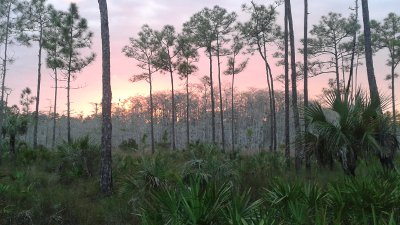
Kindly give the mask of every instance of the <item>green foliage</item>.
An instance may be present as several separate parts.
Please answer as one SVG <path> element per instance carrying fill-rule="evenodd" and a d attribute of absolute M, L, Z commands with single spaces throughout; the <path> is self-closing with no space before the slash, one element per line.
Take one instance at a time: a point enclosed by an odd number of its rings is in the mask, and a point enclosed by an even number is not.
<path fill-rule="evenodd" d="M 64 182 L 68 183 L 77 178 L 82 177 L 90 177 L 95 176 L 98 174 L 100 162 L 100 150 L 99 146 L 95 145 L 90 142 L 89 136 L 85 136 L 74 141 L 69 144 L 65 142 L 63 145 L 58 146 L 58 151 L 60 162 L 59 166 L 58 171 L 62 178 Z"/>
<path fill-rule="evenodd" d="M 45 148 L 34 150 L 21 146 L 16 162 L 4 162 L 0 167 L 0 224 L 173 224 L 177 225 L 196 224 L 258 225 L 279 224 L 399 224 L 400 220 L 400 176 L 398 172 L 382 170 L 377 161 L 371 160 L 360 163 L 357 177 L 346 177 L 341 171 L 326 171 L 319 168 L 306 175 L 285 170 L 283 156 L 263 152 L 252 155 L 239 155 L 234 158 L 222 153 L 214 146 L 199 142 L 192 145 L 190 151 L 180 152 L 164 152 L 153 155 L 140 155 L 118 152 L 114 153 L 114 164 L 115 190 L 119 191 L 107 199 L 100 196 L 98 188 L 99 184 L 97 176 L 91 176 L 86 173 L 85 159 L 92 159 L 99 165 L 99 148 L 91 144 L 88 136 L 64 145 L 55 151 L 50 151 Z M 98 172 L 98 168 L 90 171 Z"/>
<path fill-rule="evenodd" d="M 379 157 L 383 166 L 393 168 L 393 161 L 394 154 L 399 146 L 397 139 L 390 133 L 391 124 L 389 118 L 380 113 L 380 104 L 374 101 L 369 100 L 360 90 L 355 96 L 353 101 L 347 98 L 333 93 L 327 95 L 325 104 L 327 108 L 324 109 L 320 103 L 312 103 L 305 111 L 305 117 L 309 122 L 310 128 L 306 133 L 305 144 L 308 152 L 314 154 L 320 164 L 332 163 L 333 159 L 340 161 L 344 170 L 347 174 L 354 175 L 357 164 L 357 160 L 361 157 L 368 158 L 369 155 L 374 154 Z"/>
<path fill-rule="evenodd" d="M 165 151 L 170 149 L 170 145 L 171 145 L 168 139 L 168 132 L 165 130 L 163 133 L 161 140 L 161 142 L 156 143 L 156 148 L 161 151 Z"/>
<path fill-rule="evenodd" d="M 128 138 L 130 139 L 124 140 L 120 143 L 118 147 L 119 147 L 119 149 L 127 151 L 135 151 L 139 149 L 139 147 L 135 139 L 131 138 Z"/>

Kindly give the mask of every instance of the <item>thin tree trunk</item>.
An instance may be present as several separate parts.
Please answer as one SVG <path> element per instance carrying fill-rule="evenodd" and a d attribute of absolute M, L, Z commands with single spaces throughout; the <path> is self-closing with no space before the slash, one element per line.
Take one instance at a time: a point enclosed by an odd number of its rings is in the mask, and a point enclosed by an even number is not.
<path fill-rule="evenodd" d="M 234 123 L 235 119 L 234 110 L 234 89 L 235 71 L 235 54 L 233 57 L 232 81 L 231 101 L 231 121 L 231 130 L 232 148 L 232 152 L 236 151 L 235 150 L 235 146 L 234 131 Z"/>
<path fill-rule="evenodd" d="M 150 96 L 150 114 L 151 132 L 151 150 L 152 154 L 155 154 L 155 149 L 154 132 L 154 125 L 153 104 L 152 87 L 152 82 L 151 71 L 150 64 L 148 69 L 149 71 L 149 78 Z"/>
<path fill-rule="evenodd" d="M 9 3 L 7 13 L 6 30 L 5 34 L 4 51 L 3 68 L 3 72 L 1 88 L 1 93 L 0 112 L 0 127 L 4 126 L 3 125 L 4 117 L 4 99 L 5 85 L 5 81 L 7 69 L 7 54 L 8 48 L 9 32 L 9 28 L 11 8 L 11 3 Z M 0 135 L 0 163 L 2 159 L 2 141 L 3 137 L 4 136 Z"/>
<path fill-rule="evenodd" d="M 284 33 L 285 55 L 284 61 L 285 65 L 285 155 L 287 167 L 289 168 L 291 159 L 290 156 L 290 119 L 290 100 L 289 79 L 289 61 L 288 57 L 289 53 L 288 46 L 289 45 L 288 40 L 288 21 L 287 10 L 285 10 L 285 18 L 284 27 L 285 25 Z"/>
<path fill-rule="evenodd" d="M 265 62 L 266 75 L 267 79 L 268 89 L 269 98 L 270 112 L 270 143 L 269 150 L 271 151 L 273 150 L 274 134 L 273 117 L 274 112 L 273 109 L 273 101 L 272 96 L 271 83 L 268 69 L 267 62 Z"/>
<path fill-rule="evenodd" d="M 189 103 L 190 105 L 189 98 L 189 74 L 186 74 L 186 127 L 187 145 L 187 150 L 189 150 L 190 140 L 190 134 L 189 117 Z"/>
<path fill-rule="evenodd" d="M 176 145 L 175 128 L 176 116 L 175 107 L 175 103 L 174 86 L 173 73 L 171 65 L 171 63 L 170 62 L 169 68 L 171 83 L 171 90 L 172 108 L 172 138 L 171 142 L 172 146 L 171 146 L 174 151 L 176 150 Z"/>
<path fill-rule="evenodd" d="M 112 134 L 111 111 L 111 106 L 112 94 L 110 80 L 110 45 L 109 36 L 108 15 L 107 4 L 106 0 L 98 0 L 100 13 L 101 17 L 101 26 L 102 48 L 102 68 L 103 72 L 102 77 L 103 82 L 102 115 L 102 137 L 101 146 L 102 150 L 101 169 L 101 191 L 104 195 L 108 196 L 112 194 L 113 183 L 112 180 L 112 153 L 111 155 L 112 147 Z"/>
<path fill-rule="evenodd" d="M 10 142 L 10 154 L 13 161 L 15 160 L 16 156 L 15 146 L 16 142 L 16 136 L 15 134 L 11 134 L 10 137 L 9 144 Z"/>
<path fill-rule="evenodd" d="M 217 61 L 218 73 L 219 91 L 220 114 L 221 126 L 221 132 L 222 148 L 222 152 L 225 152 L 225 140 L 224 123 L 223 108 L 222 88 L 221 80 L 220 57 L 218 35 L 217 37 Z"/>
<path fill-rule="evenodd" d="M 72 142 L 71 135 L 71 130 L 70 105 L 70 90 L 71 76 L 72 58 L 72 29 L 71 27 L 70 34 L 70 40 L 71 38 L 69 45 L 70 49 L 69 56 L 68 70 L 67 85 L 67 139 L 68 143 L 70 143 Z"/>
<path fill-rule="evenodd" d="M 215 146 L 216 144 L 216 137 L 215 120 L 215 107 L 214 94 L 213 87 L 212 70 L 212 54 L 211 45 L 208 54 L 209 52 L 210 74 L 210 85 L 211 99 L 212 117 L 212 141 Z"/>
<path fill-rule="evenodd" d="M 391 72 L 391 82 L 392 90 L 391 88 L 392 94 L 392 105 L 393 129 L 393 133 L 396 137 L 397 132 L 396 131 L 396 110 L 395 93 L 395 68 L 393 60 L 392 59 Z"/>
<path fill-rule="evenodd" d="M 372 53 L 371 34 L 370 27 L 369 11 L 368 6 L 368 0 L 361 0 L 362 6 L 363 21 L 364 27 L 364 37 L 365 53 L 367 72 L 368 81 L 369 85 L 370 93 L 371 100 L 377 102 L 380 106 L 380 100 L 379 93 L 376 81 L 374 70 L 373 60 Z"/>
<path fill-rule="evenodd" d="M 304 75 L 304 108 L 307 109 L 309 104 L 308 101 L 308 0 L 304 0 L 304 50 L 303 48 L 304 55 L 303 53 L 304 69 L 303 71 Z M 310 155 L 309 152 L 305 152 L 305 165 L 307 170 L 310 171 L 311 169 Z M 308 130 L 309 125 L 307 120 L 305 118 L 304 122 L 305 128 L 305 134 Z"/>
<path fill-rule="evenodd" d="M 268 75 L 269 73 L 271 84 L 271 89 L 272 107 L 272 112 L 273 112 L 272 116 L 273 134 L 272 136 L 273 140 L 272 149 L 275 153 L 277 149 L 277 131 L 276 124 L 277 126 L 276 119 L 276 104 L 274 88 L 274 84 L 273 80 L 272 71 L 269 64 L 267 62 Z"/>
<path fill-rule="evenodd" d="M 335 42 L 334 46 L 334 50 L 335 64 L 336 81 L 336 86 L 337 92 L 335 93 L 340 94 L 340 82 L 339 67 L 338 62 L 339 64 L 338 57 L 337 46 Z"/>
<path fill-rule="evenodd" d="M 352 84 L 354 71 L 354 64 L 356 47 L 357 39 L 357 32 L 354 27 L 352 43 L 352 50 L 350 64 L 350 68 L 349 77 L 346 89 L 346 97 L 349 96 L 350 86 Z M 355 3 L 355 21 L 353 22 L 357 23 L 358 21 L 358 0 L 356 0 Z"/>
<path fill-rule="evenodd" d="M 300 171 L 302 153 L 301 146 L 298 139 L 300 136 L 301 131 L 300 128 L 300 123 L 298 106 L 297 99 L 297 82 L 295 54 L 294 33 L 293 27 L 293 23 L 291 9 L 290 0 L 286 0 L 286 10 L 287 10 L 290 39 L 291 64 L 292 96 L 292 103 L 294 118 L 294 122 L 296 134 L 295 149 L 295 165 L 296 171 Z"/>
<path fill-rule="evenodd" d="M 57 110 L 57 103 L 58 85 L 58 78 L 57 69 L 54 69 L 55 83 L 54 101 L 53 121 L 53 125 L 52 142 L 52 146 L 53 150 L 55 146 L 56 126 L 56 124 L 57 118 L 56 120 Z"/>
<path fill-rule="evenodd" d="M 33 144 L 33 148 L 36 149 L 37 147 L 37 138 L 38 126 L 39 110 L 40 98 L 41 78 L 41 66 L 42 46 L 43 30 L 43 26 L 42 21 L 40 25 L 39 43 L 38 62 L 38 75 L 37 86 L 36 105 L 34 117 L 34 125 Z"/>

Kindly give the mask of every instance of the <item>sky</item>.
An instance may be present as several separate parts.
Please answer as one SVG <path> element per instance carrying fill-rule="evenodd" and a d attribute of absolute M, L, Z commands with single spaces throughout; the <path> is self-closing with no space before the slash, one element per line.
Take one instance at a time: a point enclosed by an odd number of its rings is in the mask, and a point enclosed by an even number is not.
<path fill-rule="evenodd" d="M 111 52 L 111 79 L 113 102 L 117 102 L 128 97 L 136 95 L 148 95 L 149 90 L 147 82 L 130 83 L 129 78 L 134 74 L 141 73 L 133 59 L 125 57 L 121 50 L 128 43 L 129 37 L 136 37 L 142 25 L 147 24 L 152 28 L 157 30 L 168 24 L 174 25 L 179 33 L 184 22 L 188 21 L 191 16 L 205 7 L 211 7 L 218 5 L 228 10 L 237 12 L 241 21 L 245 21 L 249 17 L 241 11 L 241 4 L 251 2 L 247 0 L 108 0 Z M 66 10 L 71 2 L 76 2 L 81 16 L 87 19 L 90 30 L 94 33 L 92 49 L 97 55 L 96 60 L 77 75 L 77 79 L 71 84 L 78 89 L 71 90 L 72 114 L 76 115 L 80 114 L 89 115 L 93 113 L 94 109 L 93 103 L 101 103 L 101 75 L 101 51 L 100 18 L 97 0 L 48 0 L 56 9 Z M 35 96 L 37 81 L 37 57 L 38 47 L 35 43 L 32 47 L 12 46 L 11 55 L 15 58 L 15 62 L 9 66 L 5 85 L 13 90 L 9 97 L 9 104 L 18 104 L 21 91 L 26 87 L 30 87 Z M 330 12 L 336 12 L 347 16 L 350 12 L 349 7 L 353 5 L 355 1 L 343 0 L 309 0 L 309 29 L 318 22 L 321 16 L 326 15 Z M 250 56 L 250 61 L 245 71 L 237 76 L 235 82 L 240 90 L 245 90 L 251 87 L 265 89 L 267 88 L 266 77 L 259 55 Z M 391 11 L 400 14 L 400 0 L 369 0 L 370 18 L 382 21 Z M 54 98 L 54 82 L 51 77 L 52 71 L 45 68 L 45 63 L 43 63 L 41 90 L 40 111 L 48 112 Z M 390 71 L 386 65 L 387 52 L 383 51 L 374 56 L 374 62 L 376 77 L 380 91 L 389 96 L 388 82 L 383 79 Z M 292 6 L 296 43 L 296 48 L 302 47 L 299 41 L 303 34 L 303 0 L 292 0 Z M 334 78 L 334 74 L 310 79 L 309 84 L 311 98 L 321 93 L 322 88 L 327 86 L 327 78 Z M 153 79 L 153 91 L 170 90 L 170 83 L 169 76 L 161 74 L 156 74 Z M 203 56 L 198 64 L 200 69 L 190 80 L 196 82 L 203 76 L 208 75 L 208 64 Z M 64 115 L 66 108 L 66 90 L 60 88 L 58 100 L 58 112 Z M 364 66 L 361 66 L 359 73 L 359 80 L 366 89 L 367 83 Z M 175 89 L 179 90 L 183 89 L 184 82 L 179 80 L 176 75 L 177 84 Z M 282 73 L 283 68 L 273 67 L 273 75 L 276 76 Z M 278 20 L 283 24 L 283 6 L 280 6 Z M 228 86 L 231 78 L 223 75 L 223 86 Z M 256 3 L 271 4 L 274 0 L 255 0 Z M 283 85 L 276 82 L 277 89 L 283 89 Z M 221 65 L 225 66 L 227 60 L 223 57 Z M 270 49 L 272 63 L 276 62 L 272 57 L 273 49 Z M 301 60 L 303 55 L 297 54 L 297 60 Z M 299 91 L 303 89 L 301 82 L 299 82 Z M 398 87 L 395 94 L 400 95 Z M 360 21 L 362 21 L 361 12 L 360 13 Z M 34 111 L 34 105 L 30 108 Z"/>

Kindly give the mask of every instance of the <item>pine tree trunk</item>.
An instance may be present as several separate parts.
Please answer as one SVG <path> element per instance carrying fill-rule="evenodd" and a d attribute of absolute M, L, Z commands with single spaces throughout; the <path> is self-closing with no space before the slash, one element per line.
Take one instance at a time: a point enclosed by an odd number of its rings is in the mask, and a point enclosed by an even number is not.
<path fill-rule="evenodd" d="M 211 45 L 209 48 L 208 54 L 209 52 L 209 56 L 210 76 L 210 83 L 211 101 L 212 119 L 212 141 L 215 146 L 216 144 L 216 136 L 215 119 L 215 109 L 214 92 L 213 87 L 212 70 L 212 54 Z"/>
<path fill-rule="evenodd" d="M 71 27 L 70 34 L 70 38 L 69 49 L 70 47 L 69 58 L 67 80 L 67 139 L 68 143 L 70 143 L 72 142 L 71 135 L 71 127 L 70 108 L 70 90 L 71 76 L 72 58 L 72 36 L 72 29 Z"/>
<path fill-rule="evenodd" d="M 295 146 L 295 165 L 296 171 L 299 171 L 301 166 L 301 158 L 302 152 L 301 145 L 298 139 L 300 136 L 301 131 L 300 128 L 300 123 L 298 106 L 297 99 L 297 84 L 296 65 L 295 54 L 294 33 L 292 16 L 291 9 L 290 0 L 286 0 L 286 4 L 285 4 L 287 12 L 288 18 L 287 16 L 288 21 L 290 38 L 291 65 L 292 95 L 292 105 L 294 117 L 294 123 L 296 135 Z"/>
<path fill-rule="evenodd" d="M 290 104 L 290 100 L 289 79 L 289 61 L 288 57 L 289 53 L 288 48 L 289 48 L 288 37 L 288 27 L 287 10 L 285 10 L 285 18 L 284 27 L 285 25 L 284 33 L 285 55 L 284 61 L 285 65 L 285 155 L 287 166 L 289 169 L 291 160 L 290 155 Z"/>
<path fill-rule="evenodd" d="M 276 112 L 276 101 L 275 97 L 274 84 L 273 80 L 272 71 L 269 64 L 267 62 L 267 66 L 269 77 L 270 75 L 271 86 L 272 110 L 273 114 L 272 115 L 272 131 L 273 129 L 272 138 L 273 140 L 272 149 L 275 153 L 277 149 L 277 131 Z"/>
<path fill-rule="evenodd" d="M 7 69 L 7 60 L 9 33 L 9 28 L 11 8 L 11 3 L 9 3 L 7 13 L 6 29 L 5 34 L 4 51 L 3 68 L 3 72 L 1 88 L 1 93 L 0 112 L 0 127 L 4 126 L 3 125 L 4 117 L 4 101 L 5 85 L 5 81 Z M 2 151 L 3 151 L 2 147 L 2 143 L 3 135 L 0 134 L 0 163 L 2 159 Z"/>
<path fill-rule="evenodd" d="M 225 140 L 224 123 L 223 108 L 222 87 L 221 80 L 220 57 L 219 46 L 218 39 L 218 35 L 217 37 L 217 62 L 218 72 L 219 90 L 219 98 L 220 112 L 221 128 L 221 132 L 222 148 L 222 152 L 225 152 Z"/>
<path fill-rule="evenodd" d="M 173 73 L 171 65 L 171 62 L 170 64 L 170 69 L 169 67 L 170 72 L 171 86 L 171 93 L 172 107 L 171 111 L 172 109 L 172 136 L 171 134 L 172 139 L 171 142 L 172 146 L 171 146 L 174 151 L 176 150 L 176 145 L 175 128 L 176 116 L 175 107 L 175 103 L 174 86 Z"/>
<path fill-rule="evenodd" d="M 392 100 L 392 108 L 393 126 L 393 133 L 396 137 L 397 136 L 396 125 L 396 110 L 395 93 L 395 68 L 394 63 L 392 60 L 391 71 L 391 82 L 392 90 L 391 88 Z"/>
<path fill-rule="evenodd" d="M 350 87 L 353 82 L 354 66 L 355 54 L 356 50 L 357 38 L 357 32 L 354 27 L 352 43 L 352 49 L 350 63 L 350 68 L 349 77 L 346 89 L 346 97 L 348 97 L 350 92 Z M 355 3 L 355 21 L 353 22 L 358 22 L 358 0 L 356 0 Z M 352 88 L 353 90 L 353 86 L 352 84 Z"/>
<path fill-rule="evenodd" d="M 110 47 L 109 34 L 108 17 L 107 4 L 106 0 L 98 0 L 100 13 L 101 17 L 101 26 L 102 48 L 102 68 L 103 72 L 102 77 L 103 82 L 102 115 L 102 136 L 101 147 L 102 151 L 101 158 L 101 191 L 104 195 L 108 196 L 112 194 L 113 183 L 112 180 L 112 153 L 111 155 L 112 147 L 111 143 L 112 139 L 111 107 L 112 94 L 110 80 Z"/>
<path fill-rule="evenodd" d="M 307 109 L 309 104 L 308 101 L 308 0 L 304 0 L 304 52 L 303 56 L 304 68 L 303 74 L 304 72 L 304 108 Z M 309 152 L 305 152 L 305 163 L 306 169 L 309 171 L 311 169 L 310 154 Z M 304 122 L 305 128 L 305 134 L 308 130 L 309 125 L 307 120 L 305 118 Z"/>
<path fill-rule="evenodd" d="M 186 130 L 187 142 L 186 146 L 187 150 L 189 150 L 190 140 L 190 134 L 189 115 L 190 112 L 189 111 L 190 108 L 189 107 L 190 102 L 189 95 L 189 74 L 186 74 Z"/>
<path fill-rule="evenodd" d="M 362 6 L 363 21 L 364 27 L 364 37 L 365 53 L 367 72 L 368 81 L 369 85 L 370 93 L 371 100 L 376 102 L 380 104 L 380 100 L 379 93 L 376 81 L 374 70 L 373 60 L 372 53 L 371 34 L 370 27 L 369 11 L 368 6 L 368 0 L 361 0 Z"/>
<path fill-rule="evenodd" d="M 235 116 L 234 111 L 234 90 L 235 72 L 235 55 L 233 58 L 232 75 L 232 83 L 231 100 L 231 121 L 231 130 L 232 148 L 232 152 L 236 151 L 235 150 L 235 146 L 234 129 Z"/>
<path fill-rule="evenodd" d="M 151 137 L 151 153 L 154 154 L 155 154 L 155 149 L 154 132 L 154 119 L 153 110 L 154 112 L 153 104 L 152 87 L 152 81 L 150 65 L 149 66 L 148 70 L 149 74 L 149 78 L 150 96 L 150 113 Z"/>
<path fill-rule="evenodd" d="M 56 125 L 57 119 L 56 120 L 57 113 L 57 103 L 58 85 L 58 78 L 57 69 L 54 69 L 55 88 L 54 97 L 53 121 L 53 125 L 52 142 L 52 147 L 54 150 L 55 146 L 56 129 Z"/>
<path fill-rule="evenodd" d="M 39 110 L 40 98 L 41 78 L 41 64 L 42 48 L 43 30 L 43 26 L 42 21 L 40 25 L 39 43 L 38 62 L 38 75 L 37 86 L 36 105 L 34 117 L 34 124 L 33 143 L 33 148 L 36 149 L 37 147 L 37 136 L 38 130 Z"/>

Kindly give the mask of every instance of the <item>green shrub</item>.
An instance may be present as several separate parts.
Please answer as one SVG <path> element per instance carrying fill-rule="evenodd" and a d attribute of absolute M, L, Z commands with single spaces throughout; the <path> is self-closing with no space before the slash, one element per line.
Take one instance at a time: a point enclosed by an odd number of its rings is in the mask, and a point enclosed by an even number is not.
<path fill-rule="evenodd" d="M 139 147 L 137 143 L 134 138 L 130 138 L 126 140 L 124 140 L 120 143 L 118 147 L 119 147 L 119 149 L 127 151 L 137 151 Z"/>

